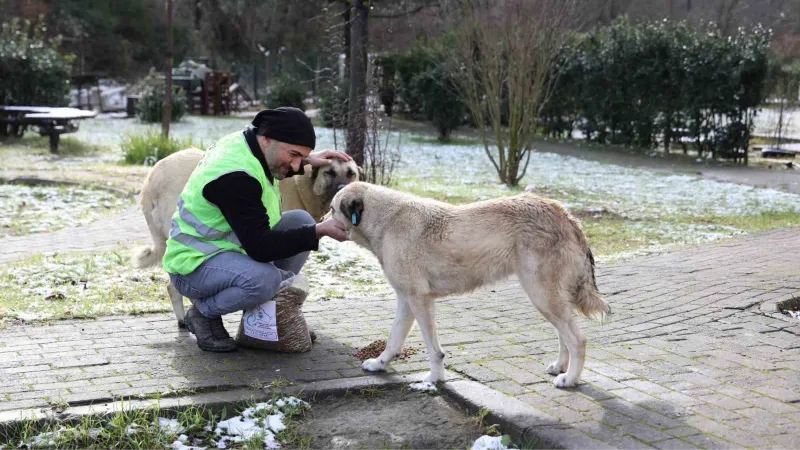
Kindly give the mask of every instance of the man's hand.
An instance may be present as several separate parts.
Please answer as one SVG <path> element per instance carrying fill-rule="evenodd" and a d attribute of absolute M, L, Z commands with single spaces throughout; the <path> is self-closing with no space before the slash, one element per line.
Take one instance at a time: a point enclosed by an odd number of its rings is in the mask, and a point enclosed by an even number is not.
<path fill-rule="evenodd" d="M 348 240 L 343 224 L 337 220 L 332 218 L 316 224 L 316 231 L 317 239 L 327 236 L 332 238 L 340 242 Z"/>
<path fill-rule="evenodd" d="M 346 162 L 354 159 L 345 153 L 331 150 L 325 150 L 317 153 L 311 153 L 308 157 L 304 158 L 303 164 L 310 164 L 314 167 L 322 167 L 330 165 L 332 163 L 332 159 L 338 159 Z"/>

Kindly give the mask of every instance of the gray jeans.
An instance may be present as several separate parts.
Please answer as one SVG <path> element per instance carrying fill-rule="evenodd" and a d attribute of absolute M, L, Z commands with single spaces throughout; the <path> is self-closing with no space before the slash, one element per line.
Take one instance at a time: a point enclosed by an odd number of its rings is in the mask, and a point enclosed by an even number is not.
<path fill-rule="evenodd" d="M 235 251 L 225 251 L 211 257 L 188 275 L 170 274 L 172 283 L 181 294 L 190 299 L 201 314 L 208 318 L 216 318 L 229 313 L 245 310 L 263 303 L 273 297 L 282 285 L 288 284 L 293 277 L 300 272 L 308 257 L 310 252 L 303 252 L 287 258 L 269 263 L 258 262 L 246 255 Z M 305 210 L 294 210 L 283 213 L 280 220 L 273 229 L 280 230 L 292 229 L 315 223 L 314 219 Z"/>

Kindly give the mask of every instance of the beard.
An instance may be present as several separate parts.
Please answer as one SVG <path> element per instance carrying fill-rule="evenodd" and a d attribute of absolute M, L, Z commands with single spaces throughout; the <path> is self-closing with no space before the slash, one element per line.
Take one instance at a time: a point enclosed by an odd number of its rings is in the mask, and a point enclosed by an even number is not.
<path fill-rule="evenodd" d="M 277 151 L 277 147 L 275 143 L 273 143 L 264 154 L 266 164 L 273 178 L 277 180 L 283 180 L 286 176 L 286 171 L 281 170 L 281 166 L 275 159 L 275 152 Z"/>
<path fill-rule="evenodd" d="M 286 174 L 282 172 L 280 168 L 276 167 L 272 164 L 268 162 L 267 165 L 270 172 L 273 178 L 277 180 L 281 180 L 285 178 Z"/>

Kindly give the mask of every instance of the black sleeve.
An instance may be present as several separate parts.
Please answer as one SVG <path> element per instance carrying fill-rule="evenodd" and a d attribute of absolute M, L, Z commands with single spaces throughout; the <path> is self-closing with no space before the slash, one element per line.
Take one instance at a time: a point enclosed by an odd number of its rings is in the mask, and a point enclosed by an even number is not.
<path fill-rule="evenodd" d="M 270 262 L 286 258 L 302 252 L 319 249 L 315 226 L 309 225 L 294 229 L 279 231 L 270 229 L 268 214 L 261 200 L 262 189 L 258 181 L 244 172 L 234 172 L 222 176 L 206 185 L 203 190 L 204 198 L 219 208 L 237 236 L 248 256 L 259 262 Z"/>

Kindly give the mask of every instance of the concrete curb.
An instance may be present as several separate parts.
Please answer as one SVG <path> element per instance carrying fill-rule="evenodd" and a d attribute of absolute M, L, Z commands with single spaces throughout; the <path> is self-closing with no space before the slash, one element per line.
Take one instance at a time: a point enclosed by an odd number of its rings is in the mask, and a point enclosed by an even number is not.
<path fill-rule="evenodd" d="M 286 395 L 292 395 L 304 398 L 324 398 L 343 395 L 350 391 L 358 391 L 362 389 L 380 387 L 391 388 L 422 381 L 426 373 L 417 373 L 408 375 L 386 374 L 377 374 L 353 378 L 319 381 L 289 386 L 268 392 L 260 389 L 242 388 L 183 396 L 157 399 L 129 399 L 110 401 L 100 398 L 96 399 L 98 403 L 69 407 L 58 413 L 40 408 L 0 411 L 0 436 L 5 435 L 5 431 L 17 423 L 31 420 L 42 422 L 55 419 L 64 421 L 77 420 L 86 416 L 111 414 L 116 412 L 147 408 L 157 406 L 161 409 L 171 411 L 180 410 L 190 406 L 203 407 L 217 412 L 230 405 L 247 401 L 261 402 L 271 400 L 274 392 Z M 446 381 L 459 378 L 458 374 L 446 372 Z"/>
<path fill-rule="evenodd" d="M 554 448 L 575 449 L 598 448 L 616 448 L 601 441 L 594 439 L 528 404 L 474 381 L 462 379 L 444 382 L 444 390 L 452 397 L 464 406 L 474 412 L 483 409 L 487 410 L 490 421 L 499 425 L 502 432 L 511 436 L 515 444 L 527 448 Z M 551 389 L 558 389 L 554 385 Z"/>
<path fill-rule="evenodd" d="M 490 422 L 499 425 L 502 432 L 511 436 L 515 443 L 538 448 L 614 448 L 592 438 L 523 402 L 477 382 L 465 379 L 455 372 L 446 371 L 444 383 L 440 383 L 440 390 L 471 413 L 486 409 Z M 57 413 L 40 409 L 25 409 L 0 412 L 0 436 L 6 435 L 6 430 L 20 422 L 34 420 L 42 423 L 55 419 L 66 421 L 75 421 L 87 416 L 109 414 L 125 410 L 143 409 L 156 406 L 167 411 L 177 411 L 191 406 L 202 407 L 217 412 L 228 406 L 248 401 L 262 402 L 272 399 L 273 393 L 258 389 L 240 388 L 231 390 L 157 399 L 128 399 L 66 408 L 63 412 Z M 423 380 L 426 372 L 407 375 L 379 374 L 360 377 L 307 383 L 275 389 L 277 393 L 315 399 L 341 396 L 351 391 L 377 387 L 394 388 Z"/>

